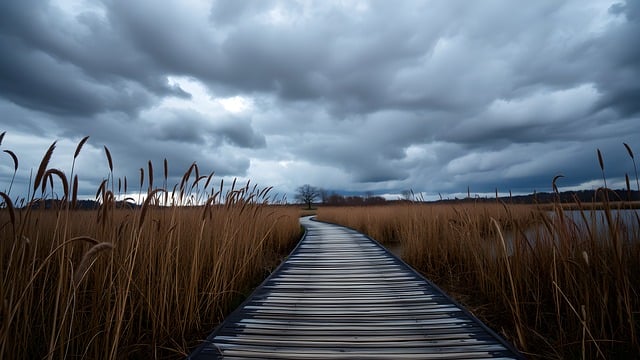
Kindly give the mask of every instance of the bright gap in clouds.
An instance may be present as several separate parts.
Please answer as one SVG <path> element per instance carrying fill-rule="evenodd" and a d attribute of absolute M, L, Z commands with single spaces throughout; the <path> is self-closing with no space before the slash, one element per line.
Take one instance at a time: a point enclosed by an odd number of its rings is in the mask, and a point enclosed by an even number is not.
<path fill-rule="evenodd" d="M 245 97 L 239 96 L 233 96 L 235 97 L 222 98 L 218 98 L 216 101 L 222 105 L 225 110 L 232 113 L 240 113 L 251 110 L 253 107 L 253 103 L 251 99 Z"/>
<path fill-rule="evenodd" d="M 248 112 L 253 110 L 253 100 L 249 97 L 242 96 L 222 97 L 216 97 L 212 95 L 204 84 L 194 78 L 188 77 L 178 77 L 170 76 L 168 79 L 169 85 L 173 87 L 178 87 L 190 94 L 190 98 L 185 99 L 174 97 L 163 99 L 161 106 L 172 108 L 194 110 L 206 114 L 220 114 L 224 111 L 235 114 Z"/>

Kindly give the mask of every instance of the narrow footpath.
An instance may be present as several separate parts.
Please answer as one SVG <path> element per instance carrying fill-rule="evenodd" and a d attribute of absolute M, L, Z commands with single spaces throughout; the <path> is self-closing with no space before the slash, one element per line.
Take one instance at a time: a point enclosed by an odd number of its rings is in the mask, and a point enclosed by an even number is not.
<path fill-rule="evenodd" d="M 522 359 L 514 348 L 430 282 L 374 241 L 362 234 L 341 226 L 314 221 L 308 217 L 300 219 L 307 233 L 286 261 L 190 355 L 189 359 L 346 359 Z"/>

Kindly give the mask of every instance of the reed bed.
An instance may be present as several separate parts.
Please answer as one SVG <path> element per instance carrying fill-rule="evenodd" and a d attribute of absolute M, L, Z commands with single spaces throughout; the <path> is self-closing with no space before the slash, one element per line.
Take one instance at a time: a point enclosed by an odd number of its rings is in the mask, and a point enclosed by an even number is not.
<path fill-rule="evenodd" d="M 415 203 L 370 207 L 323 207 L 318 210 L 318 219 L 353 227 L 390 246 L 400 243 L 403 259 L 441 287 L 513 343 L 530 358 L 636 358 L 640 351 L 638 336 L 640 329 L 640 275 L 640 220 L 637 215 L 623 219 L 617 210 L 625 210 L 625 203 L 611 204 L 603 193 L 600 217 L 587 210 L 579 210 L 569 216 L 559 203 L 550 208 L 533 205 L 510 205 L 502 203 L 478 203 L 471 201 L 453 205 Z"/>
<path fill-rule="evenodd" d="M 45 153 L 27 199 L 12 200 L 10 191 L 0 193 L 0 240 L 1 298 L 0 358 L 79 358 L 102 359 L 140 358 L 182 358 L 208 334 L 218 322 L 240 302 L 280 261 L 300 237 L 299 212 L 298 208 L 278 205 L 268 188 L 261 189 L 248 183 L 224 188 L 222 182 L 214 184 L 213 174 L 201 175 L 194 163 L 175 186 L 168 184 L 168 163 L 164 161 L 162 187 L 153 187 L 153 163 L 140 171 L 141 176 L 135 190 L 129 191 L 127 178 L 114 179 L 111 155 L 105 146 L 109 177 L 99 185 L 96 195 L 100 208 L 93 210 L 76 210 L 78 180 L 72 169 L 86 138 L 79 143 L 69 175 L 47 166 L 54 152 L 55 144 Z M 53 199 L 49 194 L 61 194 L 61 198 Z M 135 204 L 134 198 L 138 195 L 141 203 Z"/>

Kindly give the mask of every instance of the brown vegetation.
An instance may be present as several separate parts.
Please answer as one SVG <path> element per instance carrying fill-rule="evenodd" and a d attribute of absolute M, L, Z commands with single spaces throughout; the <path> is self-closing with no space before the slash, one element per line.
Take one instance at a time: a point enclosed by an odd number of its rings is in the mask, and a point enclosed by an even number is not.
<path fill-rule="evenodd" d="M 8 192 L 0 194 L 0 239 L 1 299 L 0 358 L 89 358 L 94 359 L 183 357 L 266 275 L 272 270 L 300 236 L 297 208 L 270 204 L 269 188 L 261 189 L 248 184 L 223 191 L 223 186 L 213 189 L 212 175 L 200 175 L 197 165 L 193 164 L 174 188 L 167 187 L 168 176 L 166 160 L 164 164 L 164 183 L 162 188 L 153 188 L 153 164 L 148 164 L 149 181 L 145 189 L 142 168 L 139 189 L 143 206 L 123 207 L 123 199 L 128 196 L 127 179 L 113 179 L 113 162 L 109 150 L 105 148 L 110 177 L 100 184 L 96 197 L 101 206 L 95 210 L 73 210 L 77 200 L 78 180 L 72 169 L 69 177 L 62 171 L 47 167 L 55 148 L 55 142 L 45 154 L 23 208 L 16 208 Z M 62 196 L 51 209 L 45 210 L 33 206 L 55 191 Z M 86 138 L 79 143 L 74 159 L 78 157 Z"/>
<path fill-rule="evenodd" d="M 559 204 L 550 212 L 533 205 L 517 205 L 473 203 L 451 205 L 410 203 L 391 206 L 340 208 L 319 208 L 319 219 L 353 227 L 384 243 L 400 242 L 404 260 L 419 270 L 513 342 L 531 358 L 597 358 L 632 357 L 640 353 L 638 338 L 640 309 L 638 294 L 640 290 L 640 220 L 636 215 L 625 222 L 608 204 L 605 197 L 603 219 L 597 219 L 584 209 L 569 217 Z"/>

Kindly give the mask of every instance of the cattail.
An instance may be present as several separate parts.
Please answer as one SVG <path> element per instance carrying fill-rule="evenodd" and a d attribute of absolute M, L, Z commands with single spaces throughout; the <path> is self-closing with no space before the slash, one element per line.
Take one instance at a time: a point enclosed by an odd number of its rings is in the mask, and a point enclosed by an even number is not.
<path fill-rule="evenodd" d="M 165 186 L 168 179 L 168 162 L 166 158 L 164 158 L 164 174 Z"/>
<path fill-rule="evenodd" d="M 637 185 L 637 189 L 640 193 L 640 181 L 638 177 L 637 168 L 634 157 L 634 154 L 631 148 L 627 143 L 623 143 L 628 153 L 632 160 L 634 168 L 634 172 L 636 180 Z"/>
<path fill-rule="evenodd" d="M 10 194 L 12 187 L 12 186 L 14 182 L 18 167 L 18 159 L 14 152 L 10 150 L 2 150 L 6 153 L 13 159 L 14 165 L 14 172 L 7 193 Z M 4 136 L 4 133 L 1 135 Z"/>
<path fill-rule="evenodd" d="M 12 202 L 9 196 L 3 192 L 0 192 L 0 197 L 2 197 L 9 212 L 9 214 L 14 234 L 15 234 L 15 226 L 16 224 L 14 207 Z"/>
<path fill-rule="evenodd" d="M 597 153 L 599 165 L 601 169 L 602 174 L 604 183 L 604 188 L 607 189 L 608 187 L 607 188 L 606 178 L 604 170 L 604 163 L 602 155 L 600 149 L 597 149 Z"/>
<path fill-rule="evenodd" d="M 68 199 L 69 192 L 68 181 L 64 173 L 58 169 L 52 168 L 53 169 L 48 169 L 45 173 L 45 177 L 49 178 L 51 183 L 51 187 L 53 188 L 53 175 L 55 175 L 61 180 L 63 188 L 64 196 L 65 199 Z"/>
<path fill-rule="evenodd" d="M 51 158 L 56 145 L 57 141 L 54 141 L 50 146 L 42 159 L 35 177 L 34 186 L 33 188 L 34 192 L 39 188 L 41 183 L 43 179 L 49 162 Z"/>
<path fill-rule="evenodd" d="M 216 194 L 208 198 L 205 203 L 201 219 L 204 220 L 209 212 L 210 215 L 210 209 L 213 203 L 214 204 L 219 193 L 216 193 Z"/>
<path fill-rule="evenodd" d="M 81 139 L 81 140 L 78 144 L 74 153 L 74 155 L 73 159 L 75 160 L 78 156 L 83 146 L 87 141 L 89 138 L 89 136 L 85 136 L 85 137 Z"/>
<path fill-rule="evenodd" d="M 95 197 L 97 200 L 100 195 L 100 194 L 104 194 L 104 192 L 106 189 L 106 185 L 108 180 L 106 179 L 104 179 L 99 186 L 95 196 Z"/>
<path fill-rule="evenodd" d="M 111 173 L 112 171 L 113 173 L 113 165 L 112 158 L 110 152 L 106 146 L 105 144 L 104 147 L 104 148 L 106 156 L 108 161 L 108 165 Z"/>
<path fill-rule="evenodd" d="M 558 179 L 564 177 L 564 175 L 560 174 L 554 177 L 552 181 L 552 186 L 553 190 L 555 193 L 559 193 L 558 187 L 557 187 L 556 183 Z"/>
<path fill-rule="evenodd" d="M 195 161 L 194 163 L 192 163 L 183 176 L 180 183 L 180 190 L 182 194 L 184 190 L 189 178 L 190 178 L 191 173 L 196 165 Z"/>
<path fill-rule="evenodd" d="M 47 172 L 45 172 L 45 176 L 43 178 L 41 190 L 42 194 L 44 195 L 46 189 L 47 181 L 49 181 L 50 188 L 51 188 L 53 192 L 53 178 L 51 174 Z"/>
<path fill-rule="evenodd" d="M 148 163 L 148 168 L 149 174 L 148 172 L 149 182 L 149 190 L 150 192 L 153 187 L 153 166 L 151 160 L 149 160 Z"/>
<path fill-rule="evenodd" d="M 600 149 L 597 149 L 597 153 L 599 164 L 600 167 L 603 172 L 604 170 L 604 164 L 602 156 Z"/>
<path fill-rule="evenodd" d="M 78 177 L 79 176 L 75 175 L 73 181 L 73 183 L 72 188 L 73 186 L 72 193 L 72 208 L 74 208 L 75 209 L 77 205 L 78 185 Z"/>
<path fill-rule="evenodd" d="M 159 192 L 166 192 L 166 190 L 162 189 L 156 189 L 154 190 L 149 192 L 149 193 L 142 206 L 141 211 L 138 227 L 139 228 L 141 228 L 144 223 L 144 222 L 149 205 L 152 198 Z"/>
<path fill-rule="evenodd" d="M 210 182 L 212 179 L 214 175 L 214 172 L 211 172 L 208 177 L 205 183 L 204 187 L 205 189 L 209 186 Z"/>
<path fill-rule="evenodd" d="M 6 153 L 12 158 L 14 165 L 14 172 L 17 171 L 18 167 L 18 159 L 14 152 L 10 150 L 4 150 L 2 151 Z"/>
<path fill-rule="evenodd" d="M 100 253 L 104 251 L 113 249 L 113 244 L 106 242 L 101 242 L 91 247 L 83 256 L 77 269 L 75 273 L 74 279 L 74 283 L 77 287 L 80 284 L 86 273 L 94 262 L 96 258 Z"/>
<path fill-rule="evenodd" d="M 192 185 L 190 189 L 190 191 L 194 189 L 200 181 L 206 178 L 207 177 L 203 175 L 203 176 L 198 177 L 195 179 L 193 184 Z"/>
<path fill-rule="evenodd" d="M 634 154 L 631 148 L 627 143 L 623 143 L 623 144 L 625 147 L 629 155 L 633 160 L 634 158 Z"/>
<path fill-rule="evenodd" d="M 269 187 L 264 188 L 260 191 L 259 196 L 261 198 L 265 198 L 269 192 L 273 189 L 273 186 L 269 186 Z"/>

